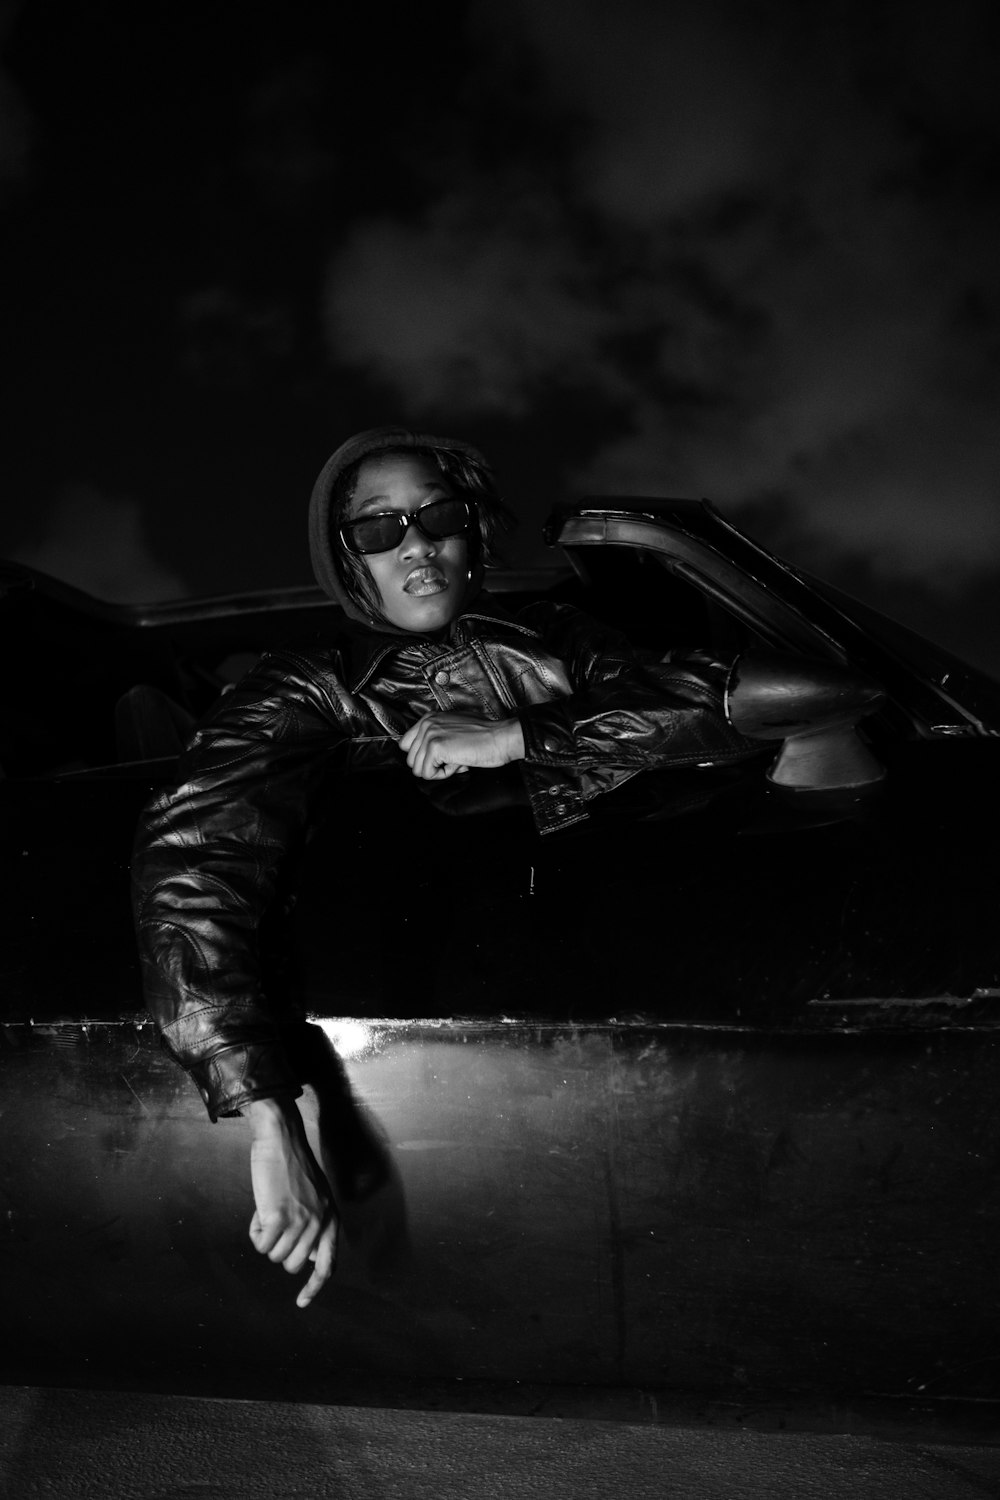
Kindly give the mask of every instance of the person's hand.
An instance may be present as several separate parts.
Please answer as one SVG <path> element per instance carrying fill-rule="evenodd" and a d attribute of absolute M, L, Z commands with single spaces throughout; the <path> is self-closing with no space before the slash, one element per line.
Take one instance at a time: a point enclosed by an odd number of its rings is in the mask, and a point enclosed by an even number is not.
<path fill-rule="evenodd" d="M 497 722 L 458 713 L 435 712 L 425 715 L 400 738 L 399 745 L 413 774 L 424 779 L 441 779 L 472 768 L 496 768 L 524 758 L 524 741 L 520 722 L 515 718 Z"/>
<path fill-rule="evenodd" d="M 256 1250 L 292 1274 L 300 1272 L 311 1262 L 314 1269 L 295 1300 L 298 1307 L 307 1307 L 332 1274 L 335 1262 L 338 1222 L 330 1187 L 310 1148 L 300 1113 L 294 1101 L 271 1099 L 254 1100 L 246 1109 L 252 1128 L 251 1179 L 256 1207 L 250 1226 L 250 1238 Z"/>

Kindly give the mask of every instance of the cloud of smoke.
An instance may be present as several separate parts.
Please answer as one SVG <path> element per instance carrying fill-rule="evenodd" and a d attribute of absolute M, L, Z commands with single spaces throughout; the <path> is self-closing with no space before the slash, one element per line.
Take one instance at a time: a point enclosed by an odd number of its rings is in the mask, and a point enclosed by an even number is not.
<path fill-rule="evenodd" d="M 503 14 L 488 4 L 477 5 L 473 24 L 482 44 L 498 46 L 515 13 L 526 42 L 539 60 L 553 105 L 583 114 L 585 123 L 575 153 L 575 178 L 584 198 L 625 223 L 645 226 L 709 195 L 745 189 L 767 172 L 766 150 L 771 122 L 767 88 L 777 80 L 769 46 L 752 14 L 707 0 L 671 0 L 629 0 L 612 8 L 595 0 L 516 0 Z"/>
<path fill-rule="evenodd" d="M 188 592 L 182 580 L 156 559 L 146 538 L 140 506 L 133 500 L 107 497 L 85 484 L 68 487 L 56 500 L 46 518 L 44 532 L 37 538 L 21 544 L 9 554 L 13 560 L 47 573 L 110 603 L 134 603 L 179 598 Z"/>
<path fill-rule="evenodd" d="M 594 352 L 614 328 L 613 314 L 593 297 L 579 253 L 551 206 L 526 191 L 508 194 L 502 206 L 472 195 L 441 199 L 418 227 L 383 219 L 360 227 L 338 263 L 327 287 L 327 315 L 336 351 L 378 372 L 399 390 L 413 410 L 524 413 L 539 382 L 572 382 L 586 369 L 590 379 L 614 380 L 595 368 Z"/>
<path fill-rule="evenodd" d="M 605 399 L 623 434 L 586 455 L 567 478 L 590 489 L 708 496 L 732 507 L 776 495 L 793 504 L 802 550 L 864 554 L 883 572 L 951 583 L 1000 563 L 1000 425 L 995 421 L 1000 365 L 993 269 L 1000 249 L 1000 215 L 983 166 L 997 135 L 982 4 L 935 7 L 844 5 L 816 25 L 807 7 L 698 0 L 664 6 L 653 0 L 513 0 L 509 7 L 473 6 L 472 25 L 486 83 L 502 92 L 512 56 L 530 82 L 523 108 L 565 127 L 562 170 L 536 169 L 523 151 L 487 176 L 471 167 L 419 217 L 362 224 L 330 269 L 326 313 L 331 349 L 389 384 L 412 416 L 526 415 L 543 392 L 584 390 Z"/>

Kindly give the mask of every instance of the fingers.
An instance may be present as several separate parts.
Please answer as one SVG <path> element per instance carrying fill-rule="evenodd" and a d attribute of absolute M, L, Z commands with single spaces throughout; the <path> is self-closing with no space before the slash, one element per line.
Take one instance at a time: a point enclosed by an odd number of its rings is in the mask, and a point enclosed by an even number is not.
<path fill-rule="evenodd" d="M 318 1263 L 309 1281 L 309 1301 L 331 1273 L 336 1236 L 336 1218 L 328 1184 L 311 1151 L 298 1111 L 293 1119 L 277 1129 L 262 1129 L 255 1135 L 251 1147 L 251 1180 L 255 1206 L 248 1235 L 255 1249 L 293 1275 L 303 1271 L 311 1258 Z"/>
<path fill-rule="evenodd" d="M 466 717 L 454 715 L 446 716 L 431 713 L 423 717 L 402 736 L 399 742 L 400 748 L 406 755 L 408 766 L 415 775 L 424 779 L 445 779 L 467 768 L 464 764 L 463 750 L 468 751 L 467 737 L 471 729 L 484 727 Z"/>
<path fill-rule="evenodd" d="M 259 1213 L 255 1212 L 250 1224 L 250 1238 L 256 1250 L 276 1264 L 282 1264 L 286 1270 L 294 1274 L 304 1267 L 320 1234 L 324 1220 L 313 1214 L 299 1214 L 289 1217 L 278 1215 L 262 1220 Z"/>
<path fill-rule="evenodd" d="M 289 1274 L 296 1274 L 304 1268 L 320 1231 L 320 1223 L 310 1217 L 301 1228 L 297 1225 L 290 1226 L 280 1237 L 268 1254 L 269 1258 L 273 1263 L 282 1265 Z"/>
<path fill-rule="evenodd" d="M 419 759 L 426 748 L 429 739 L 439 727 L 437 715 L 430 713 L 418 720 L 399 740 L 399 748 L 406 754 L 408 763 L 413 769 L 415 761 Z"/>
<path fill-rule="evenodd" d="M 440 779 L 454 774 L 458 766 L 449 763 L 447 747 L 448 734 L 427 719 L 423 719 L 403 738 L 409 741 L 407 746 L 400 740 L 401 747 L 406 749 L 407 763 L 412 772 L 423 779 Z"/>
<path fill-rule="evenodd" d="M 433 779 L 438 780 L 445 779 L 454 775 L 464 767 L 441 760 L 429 759 L 418 773 L 424 779 Z"/>
<path fill-rule="evenodd" d="M 310 1261 L 314 1262 L 312 1273 L 296 1299 L 296 1305 L 306 1307 L 330 1278 L 335 1267 L 338 1232 L 338 1219 L 331 1208 L 322 1223 L 310 1217 L 305 1225 L 287 1225 L 283 1228 L 280 1220 L 270 1224 L 262 1223 L 258 1213 L 254 1212 L 250 1227 L 250 1238 L 256 1250 L 291 1274 L 299 1274 Z"/>
<path fill-rule="evenodd" d="M 407 732 L 400 741 L 400 747 L 406 754 L 408 767 L 418 776 L 429 777 L 432 773 L 428 768 L 436 738 L 433 717 L 429 715 L 422 719 Z"/>
<path fill-rule="evenodd" d="M 424 716 L 400 738 L 399 744 L 413 773 L 421 778 L 439 780 L 474 767 L 498 767 L 524 756 L 523 732 L 517 718 L 499 721 L 480 719 L 472 715 L 449 713 L 431 713 Z"/>
<path fill-rule="evenodd" d="M 282 1237 L 286 1222 L 278 1215 L 262 1217 L 256 1210 L 251 1221 L 249 1233 L 251 1241 L 258 1252 L 272 1259 L 276 1259 L 275 1250 Z"/>
<path fill-rule="evenodd" d="M 256 1250 L 265 1254 L 269 1246 L 264 1244 L 267 1232 L 265 1231 L 261 1222 L 259 1213 L 255 1211 L 250 1224 L 249 1236 Z"/>
<path fill-rule="evenodd" d="M 296 1298 L 296 1306 L 304 1308 L 309 1304 L 329 1279 L 335 1267 L 338 1232 L 336 1216 L 332 1216 L 322 1231 L 315 1249 L 310 1255 L 315 1264 L 311 1276 Z"/>

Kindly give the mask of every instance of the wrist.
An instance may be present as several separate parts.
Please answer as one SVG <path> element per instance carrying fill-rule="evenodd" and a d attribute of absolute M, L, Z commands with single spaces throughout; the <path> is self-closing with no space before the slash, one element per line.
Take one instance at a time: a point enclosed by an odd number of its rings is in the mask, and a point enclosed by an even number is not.
<path fill-rule="evenodd" d="M 523 730 L 519 718 L 515 717 L 505 722 L 503 727 L 505 732 L 503 747 L 505 758 L 505 764 L 525 759 L 525 747 Z"/>
<path fill-rule="evenodd" d="M 294 1099 L 287 1096 L 271 1096 L 252 1100 L 243 1107 L 244 1116 L 248 1119 L 254 1140 L 287 1135 L 301 1129 L 301 1117 Z"/>

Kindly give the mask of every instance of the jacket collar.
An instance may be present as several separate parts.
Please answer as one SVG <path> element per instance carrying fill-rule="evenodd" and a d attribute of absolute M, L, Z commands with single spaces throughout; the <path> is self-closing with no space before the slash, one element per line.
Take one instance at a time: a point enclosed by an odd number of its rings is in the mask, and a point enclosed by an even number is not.
<path fill-rule="evenodd" d="M 486 592 L 481 592 L 472 605 L 454 620 L 446 630 L 435 636 L 386 634 L 364 624 L 349 621 L 345 653 L 349 691 L 356 693 L 364 687 L 384 659 L 412 644 L 437 644 L 444 648 L 452 648 L 464 644 L 475 632 L 476 624 L 486 624 L 501 632 L 522 635 L 536 640 L 540 638 L 538 631 L 519 623 Z"/>

